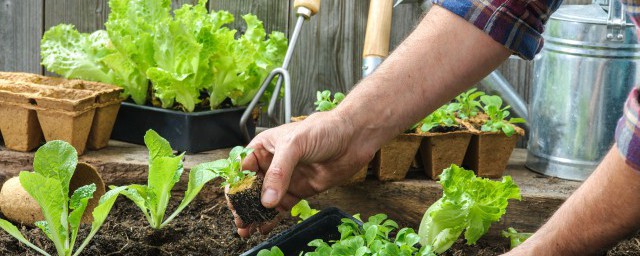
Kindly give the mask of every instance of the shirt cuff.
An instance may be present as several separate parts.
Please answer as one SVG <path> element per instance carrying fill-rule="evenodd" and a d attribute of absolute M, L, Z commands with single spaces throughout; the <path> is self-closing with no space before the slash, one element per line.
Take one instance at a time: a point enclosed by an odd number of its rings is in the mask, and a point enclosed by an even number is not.
<path fill-rule="evenodd" d="M 634 88 L 629 95 L 624 107 L 623 115 L 618 122 L 615 134 L 617 146 L 619 151 L 625 159 L 625 161 L 628 165 L 637 170 L 640 170 L 640 123 L 638 123 L 638 116 L 640 112 L 640 105 L 638 101 L 639 97 L 639 93 L 638 88 Z"/>
<path fill-rule="evenodd" d="M 471 0 L 432 0 L 433 3 L 446 9 L 465 19 L 519 56 L 530 61 L 540 51 L 543 46 L 543 41 L 542 34 L 545 24 L 552 12 L 556 10 L 562 1 L 558 0 L 489 0 L 485 1 Z"/>

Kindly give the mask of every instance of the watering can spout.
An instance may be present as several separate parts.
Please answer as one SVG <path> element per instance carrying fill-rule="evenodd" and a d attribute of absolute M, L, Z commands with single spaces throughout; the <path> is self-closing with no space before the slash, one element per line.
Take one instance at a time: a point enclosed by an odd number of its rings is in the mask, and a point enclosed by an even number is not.
<path fill-rule="evenodd" d="M 521 117 L 526 119 L 529 117 L 527 104 L 525 102 L 514 89 L 511 85 L 497 69 L 480 82 L 481 85 L 494 91 L 497 91 L 506 102 L 507 104 L 511 105 L 513 112 L 517 115 Z"/>

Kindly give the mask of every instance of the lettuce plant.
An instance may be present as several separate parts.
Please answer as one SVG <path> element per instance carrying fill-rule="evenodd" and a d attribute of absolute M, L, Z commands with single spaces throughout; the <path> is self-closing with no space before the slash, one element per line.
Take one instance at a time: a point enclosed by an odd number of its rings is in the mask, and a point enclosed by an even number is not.
<path fill-rule="evenodd" d="M 319 210 L 311 208 L 308 202 L 308 201 L 303 199 L 294 206 L 292 207 L 291 212 L 291 216 L 294 217 L 299 217 L 301 222 L 305 220 L 318 213 L 320 211 Z"/>
<path fill-rule="evenodd" d="M 501 234 L 503 237 L 511 239 L 510 240 L 510 248 L 512 249 L 518 246 L 524 242 L 527 239 L 533 235 L 533 233 L 521 233 L 517 232 L 514 228 L 510 227 L 509 227 L 507 231 L 502 231 Z"/>
<path fill-rule="evenodd" d="M 227 27 L 235 18 L 227 11 L 208 12 L 206 0 L 199 0 L 196 6 L 185 4 L 171 15 L 171 0 L 109 0 L 110 12 L 105 28 L 90 34 L 79 33 L 73 26 L 64 24 L 53 27 L 44 34 L 41 45 L 42 64 L 48 69 L 65 77 L 104 82 L 124 87 L 125 96 L 129 96 L 138 104 L 150 103 L 149 95 L 151 91 L 153 102 L 165 108 L 180 108 L 189 113 L 204 102 L 208 102 L 211 109 L 218 108 L 227 98 L 235 106 L 246 105 L 258 91 L 263 79 L 283 61 L 287 46 L 286 36 L 280 32 L 273 32 L 267 36 L 263 24 L 255 15 L 249 14 L 242 17 L 247 25 L 246 33 L 236 37 L 237 31 Z M 273 90 L 270 86 L 263 99 L 268 99 Z M 149 82 L 153 85 L 149 91 Z"/>
<path fill-rule="evenodd" d="M 337 227 L 341 235 L 339 240 L 328 243 L 320 239 L 313 240 L 307 245 L 315 247 L 315 251 L 303 253 L 306 256 L 323 256 L 327 255 L 344 256 L 356 255 L 363 256 L 436 256 L 431 251 L 431 246 L 416 247 L 420 238 L 411 228 L 403 228 L 398 230 L 398 224 L 394 221 L 390 219 L 384 214 L 378 214 L 371 217 L 361 226 L 351 219 L 347 218 L 342 219 L 342 223 Z M 274 247 L 269 250 L 263 250 L 257 255 L 264 256 L 280 256 L 284 254 L 276 247 Z M 395 238 L 391 237 L 391 233 L 395 233 Z M 360 220 L 357 214 L 355 218 Z"/>
<path fill-rule="evenodd" d="M 455 103 L 451 103 L 441 107 L 426 117 L 417 124 L 421 132 L 425 133 L 430 131 L 436 127 L 456 127 L 460 125 L 456 119 L 455 113 L 459 110 L 460 105 Z"/>
<path fill-rule="evenodd" d="M 492 223 L 498 221 L 506 211 L 509 199 L 521 199 L 519 188 L 508 175 L 503 177 L 502 181 L 493 181 L 489 179 L 476 177 L 474 173 L 454 165 L 453 165 L 441 174 L 439 183 L 443 186 L 443 196 L 427 209 L 424 215 L 419 228 L 420 243 L 424 246 L 432 246 L 434 253 L 441 253 L 449 249 L 463 232 L 468 244 L 475 244 L 478 239 L 486 233 Z"/>
<path fill-rule="evenodd" d="M 502 99 L 498 96 L 491 96 L 485 95 L 480 98 L 482 103 L 484 104 L 483 107 L 484 112 L 488 115 L 489 119 L 482 125 L 481 130 L 485 132 L 495 132 L 502 131 L 506 136 L 510 137 L 515 133 L 515 129 L 513 124 L 522 123 L 526 123 L 525 119 L 521 118 L 512 118 L 506 121 L 506 119 L 511 113 L 507 110 L 511 107 L 509 106 L 502 107 L 503 103 Z"/>
<path fill-rule="evenodd" d="M 107 192 L 100 198 L 99 203 L 92 212 L 93 219 L 90 232 L 79 247 L 75 248 L 82 217 L 87 207 L 88 203 L 96 189 L 95 183 L 77 188 L 69 198 L 69 186 L 71 178 L 76 168 L 78 158 L 76 150 L 68 143 L 61 141 L 51 141 L 42 146 L 35 154 L 33 168 L 33 172 L 21 171 L 19 178 L 21 185 L 35 200 L 41 208 L 45 220 L 35 223 L 54 244 L 57 254 L 61 256 L 79 255 L 98 231 L 104 222 L 123 187 L 117 187 Z M 50 255 L 44 250 L 29 242 L 20 232 L 17 227 L 5 220 L 0 219 L 0 227 L 19 241 L 43 255 Z"/>
<path fill-rule="evenodd" d="M 455 98 L 456 102 L 461 106 L 457 113 L 457 117 L 461 119 L 466 120 L 477 115 L 482 107 L 480 102 L 478 98 L 486 94 L 485 93 L 476 89 L 477 88 L 473 88 L 465 92 L 464 92 Z"/>
<path fill-rule="evenodd" d="M 156 229 L 160 229 L 164 227 L 171 221 L 194 199 L 204 186 L 208 182 L 215 178 L 215 175 L 206 168 L 206 164 L 199 165 L 191 169 L 189 176 L 188 187 L 180 204 L 166 220 L 164 219 L 173 186 L 179 181 L 183 171 L 183 154 L 175 156 L 169 142 L 163 138 L 153 130 L 149 130 L 145 135 L 144 139 L 149 151 L 149 169 L 147 185 L 140 185 L 136 184 L 127 186 L 121 193 L 136 204 L 142 211 L 152 228 Z"/>
<path fill-rule="evenodd" d="M 333 99 L 331 99 L 331 91 L 327 90 L 320 92 L 319 90 L 317 93 L 317 101 L 313 104 L 317 106 L 316 109 L 318 111 L 329 111 L 335 108 L 338 104 L 344 100 L 345 96 L 342 92 L 337 92 L 333 95 Z"/>

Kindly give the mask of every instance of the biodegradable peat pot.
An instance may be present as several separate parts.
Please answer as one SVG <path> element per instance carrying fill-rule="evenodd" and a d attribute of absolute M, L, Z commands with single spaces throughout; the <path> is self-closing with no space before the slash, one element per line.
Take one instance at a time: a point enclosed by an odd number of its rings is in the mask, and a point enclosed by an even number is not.
<path fill-rule="evenodd" d="M 43 132 L 44 136 L 47 141 L 58 140 L 62 140 L 70 143 L 77 151 L 81 156 L 85 151 L 95 112 L 95 107 L 96 95 L 85 91 L 81 91 L 65 89 L 56 89 L 49 91 L 43 91 L 43 97 L 36 98 L 38 119 Z"/>
<path fill-rule="evenodd" d="M 55 77 L 50 77 L 27 73 L 13 72 L 0 72 L 0 78 L 11 82 L 20 84 L 29 83 L 31 87 L 48 90 L 57 88 L 64 89 L 69 89 L 82 91 L 96 95 L 96 100 L 97 106 L 94 119 L 93 119 L 87 146 L 91 149 L 100 149 L 107 146 L 120 104 L 121 100 L 120 95 L 123 89 L 116 86 L 102 83 L 79 80 L 72 80 Z"/>
<path fill-rule="evenodd" d="M 420 151 L 419 151 L 426 175 L 431 179 L 436 180 L 442 172 L 453 164 L 460 165 L 462 164 L 470 142 L 472 134 L 464 124 L 462 130 L 447 132 L 429 132 L 421 134 L 424 138 L 420 146 Z"/>
<path fill-rule="evenodd" d="M 204 151 L 231 147 L 245 144 L 239 125 L 241 117 L 247 107 L 241 107 L 189 113 L 153 107 L 136 105 L 132 103 L 123 102 L 115 123 L 111 138 L 115 140 L 144 145 L 144 135 L 148 129 L 152 129 L 168 140 L 175 150 L 196 153 Z M 255 135 L 255 121 L 251 118 L 248 123 L 248 129 L 251 136 Z"/>
<path fill-rule="evenodd" d="M 334 241 L 340 239 L 340 233 L 337 227 L 342 223 L 342 219 L 347 218 L 352 220 L 359 225 L 362 225 L 362 222 L 356 219 L 351 215 L 345 213 L 337 208 L 332 207 L 323 210 L 300 223 L 292 227 L 285 231 L 270 238 L 266 241 L 243 253 L 241 256 L 253 256 L 257 255 L 259 251 L 277 246 L 285 255 L 300 255 L 300 253 L 314 251 L 314 247 L 308 246 L 308 243 L 316 239 L 321 239 L 324 241 Z"/>
<path fill-rule="evenodd" d="M 261 202 L 261 198 L 263 181 L 263 177 L 252 176 L 244 179 L 241 183 L 227 191 L 226 195 L 230 203 L 233 207 L 237 215 L 244 224 L 261 223 L 272 220 L 278 215 L 277 210 L 264 207 Z"/>
<path fill-rule="evenodd" d="M 16 104 L 0 100 L 0 132 L 2 133 L 5 145 L 8 149 L 25 152 L 30 151 L 39 146 L 43 138 L 43 136 L 40 125 L 38 121 L 36 111 Z M 24 98 L 22 104 L 29 104 L 29 99 Z"/>
<path fill-rule="evenodd" d="M 380 181 L 398 181 L 404 179 L 415 158 L 417 151 L 421 144 L 423 137 L 415 134 L 401 134 L 386 144 L 381 147 L 373 161 L 374 171 L 375 174 Z"/>
<path fill-rule="evenodd" d="M 5 217 L 12 221 L 22 225 L 33 226 L 36 221 L 44 220 L 39 204 L 23 189 L 17 176 L 8 180 L 4 183 L 0 192 L 0 209 Z M 83 163 L 78 163 L 75 171 L 71 179 L 69 189 L 70 195 L 78 188 L 85 185 L 96 184 L 96 190 L 94 193 L 93 198 L 89 200 L 88 205 L 82 217 L 82 222 L 89 225 L 93 219 L 92 213 L 94 208 L 98 205 L 100 197 L 105 194 L 105 185 L 102 179 L 97 172 L 95 168 L 90 165 Z"/>
<path fill-rule="evenodd" d="M 524 135 L 524 130 L 514 125 L 515 132 L 510 138 L 501 132 L 483 132 L 475 129 L 465 157 L 462 166 L 476 172 L 477 176 L 491 178 L 501 178 L 507 166 L 510 157 L 516 145 L 519 138 Z"/>

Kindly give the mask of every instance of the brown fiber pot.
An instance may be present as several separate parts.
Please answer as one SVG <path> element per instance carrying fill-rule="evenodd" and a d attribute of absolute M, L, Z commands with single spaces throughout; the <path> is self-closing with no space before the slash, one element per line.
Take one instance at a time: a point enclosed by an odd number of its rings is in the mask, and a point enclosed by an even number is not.
<path fill-rule="evenodd" d="M 373 170 L 379 181 L 398 181 L 404 179 L 415 158 L 417 152 L 423 138 L 424 137 L 414 134 L 401 134 L 380 148 L 373 162 Z"/>
<path fill-rule="evenodd" d="M 510 137 L 501 132 L 483 132 L 477 129 L 473 128 L 474 135 L 472 137 L 462 166 L 475 172 L 479 177 L 496 178 L 501 178 L 506 168 L 510 157 L 516 145 L 519 138 L 524 135 L 524 130 L 514 125 L 516 133 Z"/>
<path fill-rule="evenodd" d="M 430 179 L 437 180 L 444 169 L 449 168 L 452 164 L 461 165 L 465 157 L 466 152 L 472 137 L 472 133 L 469 129 L 443 133 L 427 133 L 423 134 L 424 138 L 421 144 L 419 153 L 421 157 L 425 172 Z"/>
<path fill-rule="evenodd" d="M 116 86 L 102 83 L 79 80 L 72 80 L 55 77 L 50 77 L 27 73 L 13 72 L 0 72 L 0 90 L 6 90 L 14 92 L 19 92 L 34 103 L 36 99 L 42 97 L 60 100 L 76 101 L 80 98 L 90 97 L 95 109 L 95 115 L 92 120 L 87 142 L 86 146 L 92 149 L 100 149 L 106 147 L 110 138 L 119 108 L 122 101 L 120 95 L 123 89 Z M 75 118 L 73 126 L 77 126 L 78 123 L 87 124 Z M 79 111 L 75 106 L 70 109 L 65 109 L 65 111 Z M 59 105 L 48 109 L 60 110 Z M 35 110 L 30 110 L 35 119 Z M 84 137 L 82 133 L 75 137 Z M 78 113 L 71 114 L 75 116 L 81 115 Z M 33 147 L 25 151 L 33 150 Z M 13 149 L 8 144 L 7 147 Z M 77 141 L 74 146 L 78 145 Z M 65 121 L 69 121 L 68 117 Z M 13 150 L 21 150 L 17 148 Z"/>

